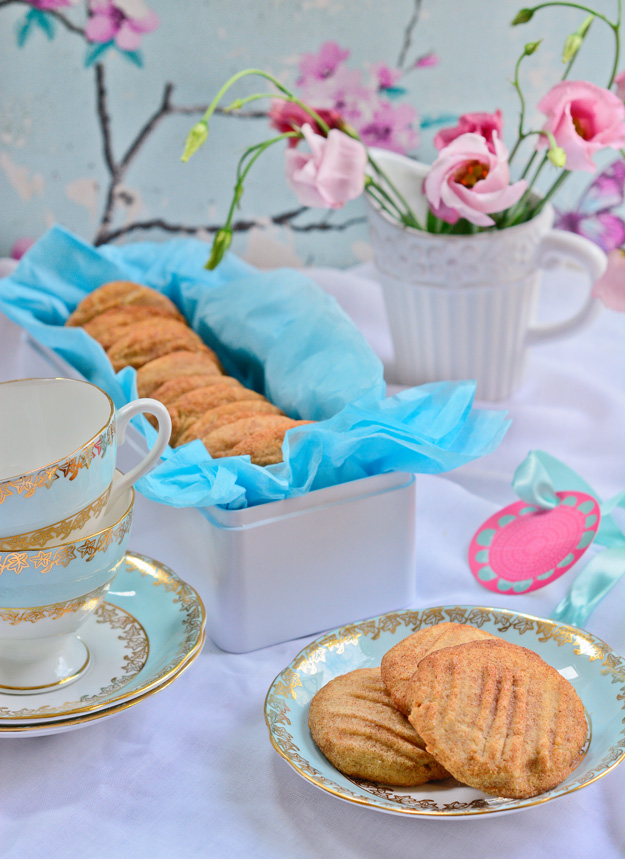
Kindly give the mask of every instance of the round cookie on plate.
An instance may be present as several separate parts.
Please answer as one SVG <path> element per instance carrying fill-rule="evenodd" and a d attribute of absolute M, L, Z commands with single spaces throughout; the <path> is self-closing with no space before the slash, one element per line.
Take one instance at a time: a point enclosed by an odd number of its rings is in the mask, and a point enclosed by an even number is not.
<path fill-rule="evenodd" d="M 316 693 L 311 702 L 309 713 L 309 726 L 313 740 L 325 757 L 340 771 L 349 776 L 396 786 L 416 786 L 430 781 L 448 778 L 450 774 L 424 749 L 424 745 L 406 718 L 396 710 L 382 683 L 379 668 L 357 669 L 330 681 Z"/>
<path fill-rule="evenodd" d="M 381 675 L 386 688 L 397 708 L 407 716 L 411 710 L 406 692 L 409 682 L 421 659 L 430 653 L 439 649 L 465 643 L 472 640 L 491 639 L 496 637 L 471 625 L 452 622 L 447 622 L 427 627 L 416 632 L 400 641 L 383 656 L 381 664 Z"/>
<path fill-rule="evenodd" d="M 500 639 L 492 638 L 440 649 L 422 658 L 405 692 L 410 706 L 408 719 L 425 742 L 426 748 L 459 781 L 490 794 L 517 799 L 535 796 L 560 784 L 579 764 L 588 729 L 583 705 L 571 683 L 533 651 Z"/>

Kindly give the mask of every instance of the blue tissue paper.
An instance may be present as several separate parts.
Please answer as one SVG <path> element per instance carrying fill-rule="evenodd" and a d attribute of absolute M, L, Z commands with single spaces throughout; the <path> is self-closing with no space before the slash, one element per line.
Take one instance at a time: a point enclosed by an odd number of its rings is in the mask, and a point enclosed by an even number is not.
<path fill-rule="evenodd" d="M 230 254 L 215 271 L 205 271 L 206 245 L 192 238 L 95 248 L 61 227 L 54 226 L 27 252 L 12 275 L 0 280 L 0 309 L 43 345 L 54 350 L 88 380 L 107 391 L 118 407 L 137 397 L 135 370 L 126 367 L 116 375 L 102 347 L 82 329 L 64 326 L 65 320 L 84 296 L 108 280 L 133 280 L 168 294 L 203 340 L 218 354 L 226 373 L 264 394 L 293 418 L 315 421 L 287 432 L 283 448 L 284 462 L 268 467 L 255 466 L 244 456 L 213 459 L 199 441 L 166 451 L 159 465 L 135 485 L 147 498 L 179 507 L 216 505 L 237 508 L 281 499 L 390 470 L 440 474 L 494 451 L 510 424 L 503 411 L 473 409 L 474 382 L 434 383 L 410 389 L 386 399 L 382 364 L 337 302 L 301 273 L 290 269 L 259 271 Z M 143 417 L 133 421 L 150 446 L 157 433 Z"/>

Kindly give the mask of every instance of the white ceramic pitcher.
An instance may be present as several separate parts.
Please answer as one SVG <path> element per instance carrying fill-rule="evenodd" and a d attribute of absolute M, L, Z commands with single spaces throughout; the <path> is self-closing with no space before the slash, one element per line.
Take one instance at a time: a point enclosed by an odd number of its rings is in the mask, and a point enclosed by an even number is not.
<path fill-rule="evenodd" d="M 553 209 L 548 203 L 533 220 L 510 228 L 467 235 L 433 234 L 399 225 L 367 197 L 369 225 L 375 263 L 384 295 L 395 353 L 394 381 L 410 386 L 433 381 L 472 379 L 477 381 L 476 398 L 493 402 L 510 396 L 522 381 L 529 346 L 570 335 L 593 319 L 600 307 L 590 292 L 593 283 L 602 275 L 606 265 L 606 256 L 594 243 L 571 233 L 552 229 Z M 583 268 L 589 276 L 589 296 L 583 306 L 556 325 L 537 325 L 535 321 L 540 285 L 540 269 L 570 260 Z M 386 150 L 376 150 L 372 157 L 409 202 L 420 221 L 424 224 L 428 206 L 421 187 L 429 166 Z"/>

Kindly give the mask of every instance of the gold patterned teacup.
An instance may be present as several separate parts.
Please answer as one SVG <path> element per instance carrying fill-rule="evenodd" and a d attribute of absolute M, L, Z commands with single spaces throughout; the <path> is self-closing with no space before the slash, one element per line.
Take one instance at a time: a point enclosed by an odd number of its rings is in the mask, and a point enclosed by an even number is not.
<path fill-rule="evenodd" d="M 70 379 L 39 379 L 11 380 L 0 384 L 0 539 L 19 537 L 19 545 L 24 545 L 24 535 L 37 533 L 39 540 L 43 539 L 41 532 L 54 526 L 52 537 L 71 537 L 76 530 L 84 529 L 86 521 L 101 516 L 104 506 L 112 506 L 158 459 L 170 440 L 171 420 L 166 408 L 155 399 L 138 399 L 116 410 L 111 398 L 103 390 L 88 382 Z M 155 444 L 138 465 L 124 475 L 115 476 L 118 442 L 123 443 L 127 423 L 136 415 L 146 412 L 158 419 L 159 433 Z"/>
<path fill-rule="evenodd" d="M 99 523 L 99 530 L 67 541 L 52 541 L 39 548 L 0 551 L 0 692 L 17 694 L 30 694 L 49 691 L 76 680 L 87 669 L 90 659 L 88 647 L 76 633 L 103 600 L 124 558 L 132 520 L 135 491 L 130 487 L 107 507 Z"/>

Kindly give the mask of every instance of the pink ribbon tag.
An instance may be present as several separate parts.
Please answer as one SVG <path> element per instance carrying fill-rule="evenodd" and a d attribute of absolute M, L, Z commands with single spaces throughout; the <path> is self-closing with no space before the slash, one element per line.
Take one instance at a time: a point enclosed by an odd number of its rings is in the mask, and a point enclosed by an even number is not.
<path fill-rule="evenodd" d="M 495 593 L 522 594 L 544 587 L 568 571 L 581 557 L 593 541 L 600 524 L 600 507 L 592 496 L 581 492 L 567 491 L 556 493 L 559 503 L 551 509 L 543 509 L 521 500 L 501 510 L 489 518 L 474 535 L 469 550 L 469 563 L 471 571 L 479 583 Z"/>

